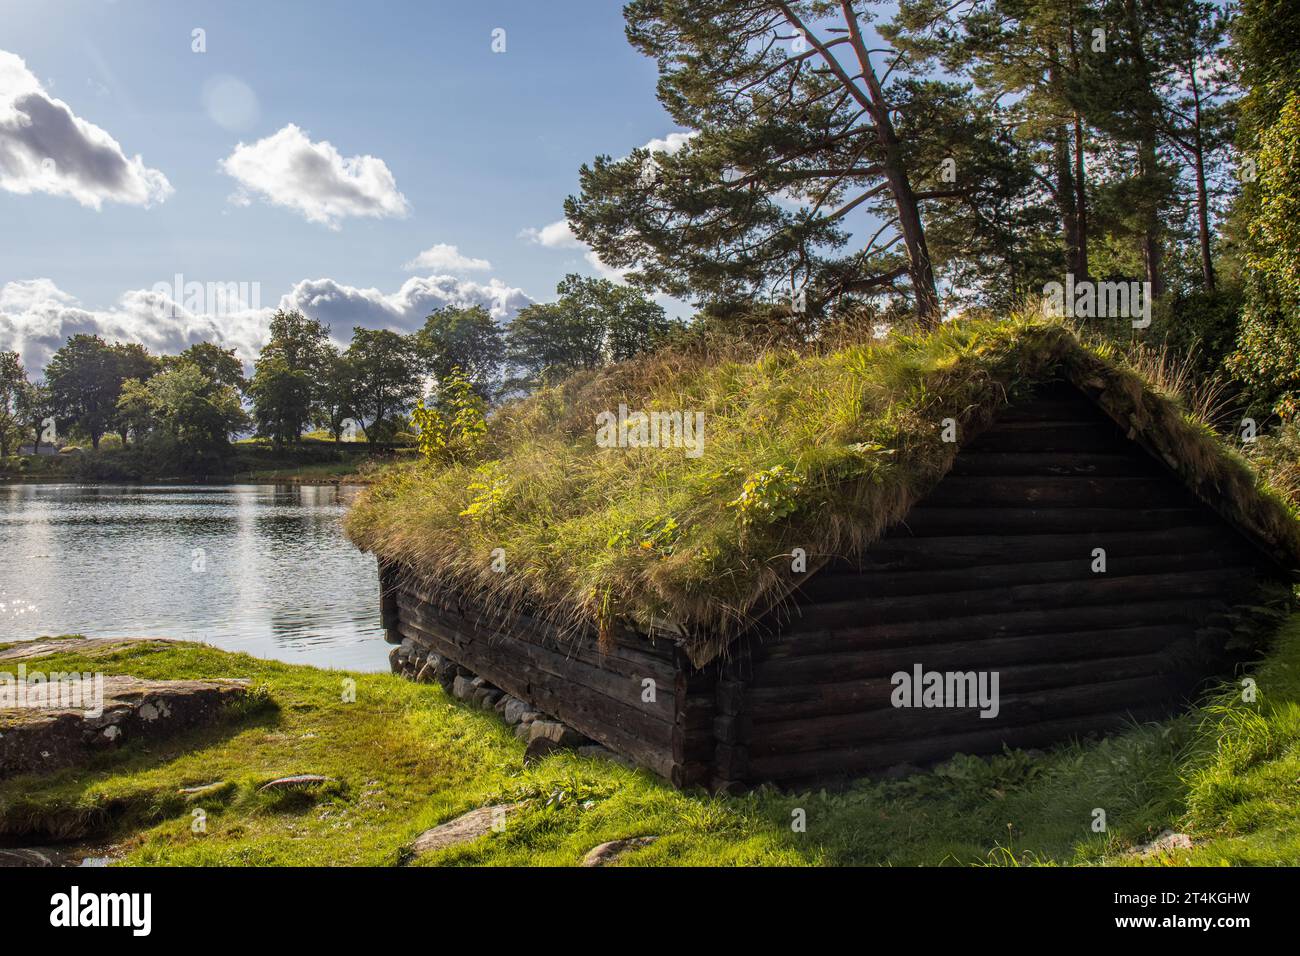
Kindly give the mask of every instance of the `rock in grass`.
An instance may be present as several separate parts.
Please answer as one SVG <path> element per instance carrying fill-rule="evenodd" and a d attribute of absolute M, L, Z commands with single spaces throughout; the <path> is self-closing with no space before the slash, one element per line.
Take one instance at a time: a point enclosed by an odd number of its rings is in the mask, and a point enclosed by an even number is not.
<path fill-rule="evenodd" d="M 100 678 L 72 675 L 63 680 L 0 685 L 0 779 L 22 772 L 43 772 L 86 763 L 99 751 L 132 741 L 149 742 L 164 740 L 187 730 L 217 722 L 227 707 L 250 696 L 248 680 L 147 680 L 124 675 L 111 675 Z"/>
<path fill-rule="evenodd" d="M 302 774 L 278 778 L 260 786 L 257 793 L 291 790 L 300 790 L 315 789 L 333 781 L 329 777 L 313 774 Z"/>
<path fill-rule="evenodd" d="M 1180 850 L 1189 850 L 1194 847 L 1191 839 L 1187 834 L 1177 833 L 1170 829 L 1166 829 L 1159 834 L 1155 840 L 1150 843 L 1137 847 L 1135 851 L 1138 855 L 1148 856 Z"/>
<path fill-rule="evenodd" d="M 515 803 L 482 807 L 468 812 L 454 819 L 427 830 L 418 837 L 410 847 L 409 854 L 415 857 L 472 841 L 481 837 L 507 824 L 509 815 L 517 811 L 524 804 Z"/>
<path fill-rule="evenodd" d="M 180 788 L 177 793 L 187 796 L 190 799 L 198 799 L 218 792 L 228 787 L 227 781 L 217 781 L 212 783 L 190 787 Z"/>
<path fill-rule="evenodd" d="M 24 868 L 39 867 L 53 867 L 60 866 L 61 862 L 54 852 L 39 848 L 0 848 L 0 867 L 20 867 Z"/>
<path fill-rule="evenodd" d="M 584 857 L 580 865 L 584 867 L 597 867 L 611 864 L 627 852 L 652 844 L 657 840 L 658 836 L 641 836 L 612 841 L 601 844 L 591 849 Z"/>

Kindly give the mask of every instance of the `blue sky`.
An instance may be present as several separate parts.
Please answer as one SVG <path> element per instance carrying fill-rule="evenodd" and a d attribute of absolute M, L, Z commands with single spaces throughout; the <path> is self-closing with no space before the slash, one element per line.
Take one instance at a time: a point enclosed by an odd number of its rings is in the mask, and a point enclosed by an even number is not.
<path fill-rule="evenodd" d="M 273 308 L 303 280 L 321 280 L 293 301 L 317 305 L 340 334 L 353 314 L 361 324 L 401 324 L 440 300 L 497 283 L 493 304 L 508 311 L 527 297 L 547 300 L 565 271 L 598 274 L 581 247 L 562 241 L 544 245 L 523 232 L 560 221 L 564 197 L 576 189 L 578 166 L 601 152 L 620 155 L 676 129 L 654 97 L 655 67 L 625 42 L 620 4 L 611 0 L 440 2 L 167 2 L 163 0 L 0 0 L 0 51 L 7 53 L 11 88 L 18 58 L 39 84 L 40 105 L 63 104 L 94 140 L 96 126 L 121 148 L 112 160 L 134 170 L 135 193 L 115 187 L 105 195 L 35 192 L 21 174 L 0 179 L 0 348 L 21 348 L 30 365 L 41 365 L 50 346 L 73 331 L 96 330 L 170 350 L 211 330 L 246 349 L 256 338 L 259 317 L 188 316 L 151 326 L 138 293 L 181 273 L 188 281 L 260 283 L 260 305 Z M 261 179 L 270 159 L 330 158 L 337 151 L 330 175 L 357 175 L 363 198 L 326 210 L 291 184 Z M 452 268 L 405 268 L 419 253 L 443 243 L 473 262 Z M 443 274 L 456 276 L 436 287 L 401 290 L 409 279 Z M 505 30 L 505 53 L 492 52 L 493 29 Z M 207 52 L 192 52 L 194 29 L 202 28 Z M 0 87 L 0 149 L 3 145 L 6 91 Z M 241 142 L 247 147 L 242 163 L 227 164 Z"/>

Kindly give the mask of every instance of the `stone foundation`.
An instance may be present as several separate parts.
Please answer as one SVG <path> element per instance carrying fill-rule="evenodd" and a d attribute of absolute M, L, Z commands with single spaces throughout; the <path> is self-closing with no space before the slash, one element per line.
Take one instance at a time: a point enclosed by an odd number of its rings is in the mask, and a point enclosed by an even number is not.
<path fill-rule="evenodd" d="M 530 762 L 557 750 L 570 750 L 584 756 L 610 760 L 632 768 L 636 764 L 586 737 L 568 725 L 534 708 L 531 703 L 508 694 L 454 661 L 435 653 L 408 638 L 392 649 L 389 656 L 393 673 L 420 683 L 437 683 L 450 695 L 464 702 L 495 713 L 509 726 L 513 727 L 515 736 L 526 743 L 525 762 Z"/>

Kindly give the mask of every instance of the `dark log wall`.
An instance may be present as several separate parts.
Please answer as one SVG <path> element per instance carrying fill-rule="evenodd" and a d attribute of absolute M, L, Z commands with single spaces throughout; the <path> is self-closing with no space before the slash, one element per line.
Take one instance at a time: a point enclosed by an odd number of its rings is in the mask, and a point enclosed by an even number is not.
<path fill-rule="evenodd" d="M 463 596 L 416 581 L 396 568 L 385 568 L 380 575 L 386 589 L 382 607 L 392 640 L 409 638 L 452 660 L 500 688 L 682 787 L 709 782 L 714 746 L 712 732 L 714 689 L 710 671 L 691 673 L 673 644 L 633 634 L 616 634 L 604 649 L 590 635 L 562 636 L 551 625 L 519 613 L 506 619 L 486 613 Z M 646 700 L 646 679 L 653 680 L 653 700 Z"/>
<path fill-rule="evenodd" d="M 717 686 L 715 786 L 764 780 L 802 784 L 951 755 L 1000 751 L 1003 743 L 1027 748 L 1169 712 L 1214 668 L 1225 634 L 1214 629 L 1215 620 L 1268 574 L 1244 540 L 1132 442 L 1080 392 L 1062 383 L 1008 412 L 960 452 L 953 470 L 902 523 L 855 563 L 831 566 L 811 578 L 781 623 L 765 622 L 781 636 L 749 639 L 723 667 Z M 920 665 L 927 671 L 998 671 L 1000 711 L 996 718 L 980 718 L 977 708 L 904 709 L 891 706 L 891 675 Z M 1093 548 L 1105 548 L 1107 571 L 1093 573 Z"/>

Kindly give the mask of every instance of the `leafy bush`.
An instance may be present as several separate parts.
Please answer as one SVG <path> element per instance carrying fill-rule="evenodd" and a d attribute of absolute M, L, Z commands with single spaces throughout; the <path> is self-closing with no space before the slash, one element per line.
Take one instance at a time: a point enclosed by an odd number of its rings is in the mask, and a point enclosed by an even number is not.
<path fill-rule="evenodd" d="M 422 399 L 412 413 L 412 423 L 418 430 L 417 445 L 422 456 L 431 464 L 469 461 L 478 457 L 487 431 L 483 400 L 474 390 L 468 379 L 457 366 L 439 385 L 437 400 L 433 407 L 426 406 Z"/>

